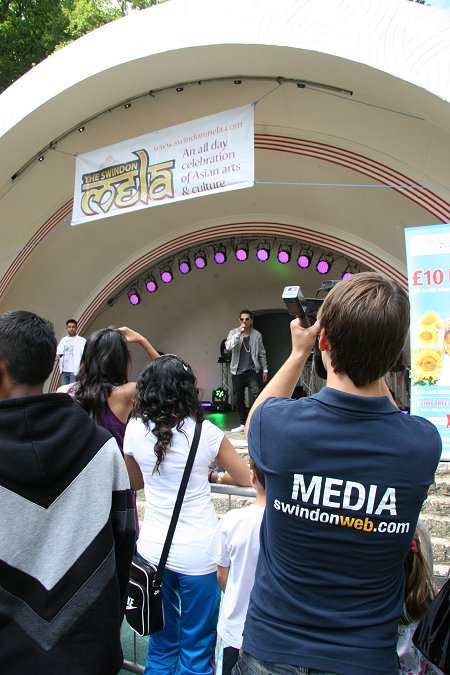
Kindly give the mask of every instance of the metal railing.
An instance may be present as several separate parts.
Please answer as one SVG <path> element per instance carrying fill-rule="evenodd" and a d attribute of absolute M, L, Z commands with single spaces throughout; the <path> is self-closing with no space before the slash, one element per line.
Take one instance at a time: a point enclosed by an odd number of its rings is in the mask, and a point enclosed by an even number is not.
<path fill-rule="evenodd" d="M 122 669 L 127 671 L 128 672 L 143 674 L 145 670 L 146 669 L 142 666 L 141 666 L 135 662 L 127 661 L 129 660 L 124 660 L 123 664 Z M 134 639 L 135 657 L 134 657 L 136 660 L 136 634 L 134 634 Z"/>
<path fill-rule="evenodd" d="M 211 492 L 216 495 L 224 495 L 228 496 L 228 506 L 227 510 L 230 510 L 232 506 L 232 497 L 256 498 L 256 492 L 254 488 L 248 487 L 241 487 L 233 485 L 217 484 L 213 483 L 211 486 Z"/>

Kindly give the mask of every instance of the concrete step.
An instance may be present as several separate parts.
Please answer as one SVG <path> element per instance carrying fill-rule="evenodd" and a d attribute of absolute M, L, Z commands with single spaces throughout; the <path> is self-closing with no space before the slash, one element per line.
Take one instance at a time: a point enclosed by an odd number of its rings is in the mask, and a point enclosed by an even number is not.
<path fill-rule="evenodd" d="M 423 506 L 421 513 L 421 519 L 426 525 L 429 531 L 433 549 L 434 569 L 434 574 L 439 574 L 446 575 L 450 565 L 450 462 L 440 462 L 437 469 L 435 477 L 435 484 L 430 487 L 429 495 Z"/>
<path fill-rule="evenodd" d="M 421 512 L 421 520 L 426 524 L 431 538 L 440 538 L 446 540 L 450 548 L 450 516 L 444 516 L 441 514 L 427 513 Z"/>
<path fill-rule="evenodd" d="M 444 566 L 447 570 L 450 566 L 450 548 L 448 539 L 444 539 L 436 537 L 432 537 L 432 541 L 434 566 Z"/>
<path fill-rule="evenodd" d="M 429 495 L 438 495 L 442 497 L 450 497 L 450 478 L 445 474 L 441 476 L 436 475 L 436 482 L 430 487 L 429 491 Z"/>
<path fill-rule="evenodd" d="M 422 508 L 422 514 L 439 515 L 446 516 L 450 514 L 450 497 L 443 496 L 438 493 L 434 493 L 429 495 L 428 499 L 427 499 Z"/>
<path fill-rule="evenodd" d="M 434 576 L 438 576 L 443 577 L 441 585 L 443 584 L 448 576 L 450 576 L 450 569 L 449 565 L 444 565 L 436 564 L 434 565 L 433 574 Z"/>
<path fill-rule="evenodd" d="M 437 469 L 436 474 L 436 476 L 450 476 L 450 462 L 440 462 Z"/>

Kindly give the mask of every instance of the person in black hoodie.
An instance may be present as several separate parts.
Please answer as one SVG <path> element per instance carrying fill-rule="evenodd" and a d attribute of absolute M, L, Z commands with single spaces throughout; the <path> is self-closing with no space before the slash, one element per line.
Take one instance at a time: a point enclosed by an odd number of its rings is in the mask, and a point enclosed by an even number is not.
<path fill-rule="evenodd" d="M 133 507 L 127 472 L 116 442 L 107 431 L 98 427 L 68 394 L 43 394 L 43 385 L 53 369 L 56 351 L 56 341 L 51 323 L 27 311 L 11 311 L 0 314 L 0 513 L 0 672 L 4 675 L 113 675 L 120 670 L 123 660 L 120 638 L 120 626 L 126 604 L 129 569 L 135 540 Z"/>

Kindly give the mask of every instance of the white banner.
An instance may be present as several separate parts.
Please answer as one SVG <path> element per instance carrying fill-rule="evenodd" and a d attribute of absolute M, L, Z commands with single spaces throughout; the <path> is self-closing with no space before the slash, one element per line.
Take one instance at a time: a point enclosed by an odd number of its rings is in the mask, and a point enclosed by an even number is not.
<path fill-rule="evenodd" d="M 254 182 L 254 105 L 249 105 L 188 122 L 131 139 L 77 156 L 72 225 L 176 201 L 252 186 Z"/>

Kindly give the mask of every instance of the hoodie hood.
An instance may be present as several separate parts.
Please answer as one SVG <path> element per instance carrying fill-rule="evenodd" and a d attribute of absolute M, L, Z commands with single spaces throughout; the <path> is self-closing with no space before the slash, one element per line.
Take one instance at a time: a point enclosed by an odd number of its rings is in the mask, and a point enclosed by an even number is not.
<path fill-rule="evenodd" d="M 0 484 L 17 492 L 29 495 L 31 491 L 42 495 L 45 503 L 50 498 L 56 482 L 59 486 L 57 493 L 62 488 L 61 481 L 66 484 L 80 471 L 80 463 L 84 465 L 90 459 L 86 455 L 86 448 L 96 449 L 111 437 L 106 430 L 99 428 L 83 409 L 66 394 L 54 393 L 6 400 L 0 402 Z"/>

